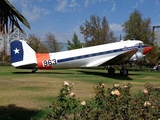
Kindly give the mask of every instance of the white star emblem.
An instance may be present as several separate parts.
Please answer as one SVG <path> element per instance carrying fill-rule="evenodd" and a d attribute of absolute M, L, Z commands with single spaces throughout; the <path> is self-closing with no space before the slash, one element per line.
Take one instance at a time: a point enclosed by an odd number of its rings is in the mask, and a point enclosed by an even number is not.
<path fill-rule="evenodd" d="M 17 49 L 13 50 L 15 53 L 15 54 L 19 54 L 19 50 L 21 50 L 16 48 Z"/>

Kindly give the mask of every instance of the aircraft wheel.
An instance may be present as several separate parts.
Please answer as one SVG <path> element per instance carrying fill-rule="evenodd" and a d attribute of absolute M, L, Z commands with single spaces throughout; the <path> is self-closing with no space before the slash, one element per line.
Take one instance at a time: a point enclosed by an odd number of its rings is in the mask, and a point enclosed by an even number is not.
<path fill-rule="evenodd" d="M 128 74 L 128 70 L 126 68 L 122 68 L 120 71 L 120 74 L 123 75 L 127 76 Z"/>
<path fill-rule="evenodd" d="M 108 70 L 108 74 L 112 75 L 115 74 L 115 69 L 112 67 L 111 66 Z"/>
<path fill-rule="evenodd" d="M 33 72 L 31 73 L 34 73 L 38 70 L 35 69 L 31 71 Z"/>

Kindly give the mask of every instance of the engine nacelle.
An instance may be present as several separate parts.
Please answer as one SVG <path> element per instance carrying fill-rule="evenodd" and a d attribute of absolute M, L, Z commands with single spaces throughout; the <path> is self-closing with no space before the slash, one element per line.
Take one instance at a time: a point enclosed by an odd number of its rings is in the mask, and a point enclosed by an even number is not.
<path fill-rule="evenodd" d="M 139 51 L 137 51 L 130 59 L 129 61 L 132 62 L 139 62 L 144 61 L 144 56 L 146 55 L 142 55 L 144 54 Z"/>

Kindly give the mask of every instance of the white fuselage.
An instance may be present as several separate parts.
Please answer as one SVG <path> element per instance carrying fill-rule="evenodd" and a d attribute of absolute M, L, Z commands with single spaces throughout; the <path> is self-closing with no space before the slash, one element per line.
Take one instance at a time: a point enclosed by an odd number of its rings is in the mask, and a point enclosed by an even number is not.
<path fill-rule="evenodd" d="M 60 52 L 40 54 L 35 52 L 34 51 L 26 42 L 27 41 L 18 40 L 14 40 L 16 41 L 11 42 L 11 57 L 12 65 L 17 68 L 28 69 L 35 69 L 33 68 L 40 69 L 46 69 L 65 68 L 85 67 L 96 67 L 101 65 L 113 59 L 114 58 L 117 58 L 117 56 L 122 55 L 117 60 L 123 59 L 122 56 L 128 52 L 130 51 L 134 52 L 133 54 L 127 55 L 130 57 L 140 48 L 140 44 L 143 44 L 143 42 L 138 40 L 130 40 L 111 43 L 100 45 L 89 47 L 78 49 Z M 115 59 L 114 60 L 113 62 L 115 62 Z M 126 59 L 129 60 L 129 58 Z"/>
<path fill-rule="evenodd" d="M 133 41 L 127 40 L 129 41 L 124 41 L 113 43 L 96 46 L 83 48 L 79 49 L 66 51 L 53 53 L 49 53 L 50 58 L 51 62 L 52 60 L 57 62 L 54 64 L 52 64 L 52 68 L 65 68 L 82 67 L 96 67 L 98 66 L 105 61 L 109 60 L 120 54 L 122 54 L 128 51 L 138 48 L 139 43 L 143 43 L 140 41 L 136 41 L 138 40 Z"/>

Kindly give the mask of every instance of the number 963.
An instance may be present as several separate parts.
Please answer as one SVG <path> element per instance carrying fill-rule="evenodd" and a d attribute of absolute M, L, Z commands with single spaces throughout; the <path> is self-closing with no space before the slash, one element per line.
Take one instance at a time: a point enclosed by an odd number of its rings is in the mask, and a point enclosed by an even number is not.
<path fill-rule="evenodd" d="M 53 60 L 46 60 L 42 61 L 43 66 L 52 66 L 56 64 L 57 64 L 57 63 L 56 59 L 51 59 Z"/>

